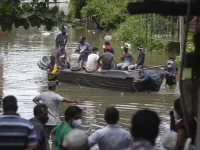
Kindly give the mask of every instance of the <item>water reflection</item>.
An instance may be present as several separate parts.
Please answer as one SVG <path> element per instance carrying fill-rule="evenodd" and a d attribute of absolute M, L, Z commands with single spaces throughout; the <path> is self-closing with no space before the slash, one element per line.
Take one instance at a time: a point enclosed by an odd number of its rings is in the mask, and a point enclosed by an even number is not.
<path fill-rule="evenodd" d="M 30 29 L 26 31 L 22 28 L 16 29 L 10 34 L 0 35 L 0 56 L 2 64 L 0 68 L 1 71 L 0 76 L 1 81 L 3 81 L 0 87 L 4 96 L 12 94 L 18 98 L 19 109 L 18 112 L 21 116 L 30 119 L 34 114 L 32 113 L 34 105 L 32 99 L 39 93 L 47 90 L 47 86 L 46 79 L 47 79 L 46 72 L 39 69 L 37 65 L 38 59 L 44 55 L 49 55 L 55 52 L 55 37 L 58 30 L 57 27 L 53 29 L 48 36 L 43 35 L 45 28 L 43 27 L 39 30 L 36 28 Z M 61 83 L 56 91 L 62 95 L 74 99 L 80 99 L 81 103 L 77 104 L 82 108 L 84 113 L 83 117 L 84 129 L 90 133 L 91 133 L 105 125 L 103 117 L 105 108 L 109 106 L 114 106 L 120 110 L 120 119 L 119 124 L 128 131 L 130 127 L 130 120 L 134 112 L 138 110 L 138 109 L 147 108 L 155 110 L 159 115 L 162 121 L 160 128 L 160 135 L 157 141 L 159 144 L 162 134 L 169 129 L 169 118 L 168 113 L 172 108 L 173 101 L 178 95 L 178 91 L 166 91 L 163 85 L 159 93 L 129 93 L 117 91 L 113 91 L 101 89 L 89 88 L 76 85 L 72 85 Z M 105 33 L 98 31 L 94 33 L 88 31 L 87 27 L 83 29 L 69 29 L 69 44 L 68 51 L 72 52 L 74 49 L 73 45 L 77 43 L 78 37 L 84 35 L 92 45 L 101 48 L 104 42 L 104 38 Z M 152 64 L 163 64 L 168 56 L 164 53 L 156 53 L 147 53 L 147 63 Z M 119 58 L 121 53 L 119 46 L 118 41 L 114 40 L 111 42 L 116 51 L 117 58 Z M 68 104 L 63 104 L 61 108 L 61 118 L 63 119 L 64 110 L 70 105 Z M 157 149 L 160 149 L 160 145 L 157 143 Z M 137 55 L 137 52 L 133 50 L 133 54 Z"/>

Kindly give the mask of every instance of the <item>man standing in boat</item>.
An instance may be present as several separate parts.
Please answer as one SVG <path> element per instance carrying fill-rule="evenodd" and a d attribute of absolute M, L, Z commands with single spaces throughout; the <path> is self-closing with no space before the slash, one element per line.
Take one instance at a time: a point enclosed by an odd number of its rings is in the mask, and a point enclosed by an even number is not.
<path fill-rule="evenodd" d="M 129 49 L 128 45 L 125 45 L 124 48 L 124 54 L 121 59 L 123 62 L 124 63 L 121 63 L 117 64 L 117 68 L 119 69 L 126 70 L 129 65 L 132 64 L 133 64 L 134 61 L 133 56 L 129 51 Z"/>
<path fill-rule="evenodd" d="M 58 73 L 57 75 L 58 66 L 55 62 L 55 56 L 53 55 L 51 56 L 50 57 L 50 62 L 47 66 L 48 80 L 48 82 L 53 81 L 57 84 L 58 84 Z"/>
<path fill-rule="evenodd" d="M 78 44 L 78 49 L 80 50 L 81 58 L 81 69 L 82 71 L 85 66 L 86 68 L 88 56 L 91 52 L 91 47 L 89 43 L 87 41 L 86 43 L 86 38 L 85 37 L 81 37 L 80 42 L 79 46 Z"/>
<path fill-rule="evenodd" d="M 59 46 L 64 43 L 65 46 L 67 44 L 68 36 L 67 31 L 64 26 L 63 28 L 62 26 L 61 33 L 58 34 L 56 38 L 56 48 L 57 50 L 61 47 Z"/>
<path fill-rule="evenodd" d="M 105 42 L 105 45 L 103 45 L 103 49 L 105 53 L 107 50 L 111 52 L 113 55 L 114 53 L 114 49 L 111 47 L 110 42 Z"/>
<path fill-rule="evenodd" d="M 146 73 L 142 70 L 138 72 L 140 73 L 139 74 L 140 78 L 139 79 L 135 79 L 135 81 L 140 82 L 143 84 L 144 90 L 151 91 L 158 91 L 159 90 L 159 86 L 157 82 L 155 82 L 157 81 L 153 79 L 150 74 Z"/>
<path fill-rule="evenodd" d="M 142 43 L 138 43 L 137 45 L 137 49 L 139 52 L 138 58 L 136 62 L 136 63 L 133 64 L 128 66 L 128 70 L 132 70 L 137 68 L 141 68 L 144 64 L 145 60 L 145 52 L 144 52 Z"/>
<path fill-rule="evenodd" d="M 56 59 L 57 63 L 60 68 L 70 68 L 70 66 L 69 62 L 66 61 L 67 55 L 67 53 L 65 49 L 65 44 L 63 43 L 61 44 L 60 45 L 60 49 L 56 51 Z"/>

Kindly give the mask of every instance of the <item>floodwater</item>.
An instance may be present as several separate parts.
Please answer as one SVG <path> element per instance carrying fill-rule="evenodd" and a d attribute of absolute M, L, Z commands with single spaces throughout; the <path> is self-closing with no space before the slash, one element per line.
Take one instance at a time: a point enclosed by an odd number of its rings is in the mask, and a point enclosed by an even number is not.
<path fill-rule="evenodd" d="M 0 35 L 0 96 L 3 97 L 7 95 L 13 95 L 17 97 L 19 106 L 18 113 L 23 117 L 28 119 L 32 117 L 34 104 L 32 100 L 35 96 L 42 92 L 47 90 L 47 76 L 46 72 L 39 69 L 36 62 L 44 55 L 50 55 L 55 52 L 55 37 L 58 30 L 56 27 L 50 32 L 45 31 L 45 27 L 39 29 L 33 28 L 26 31 L 23 28 L 15 29 L 9 34 Z M 166 90 L 163 84 L 160 92 L 154 93 L 129 93 L 125 92 L 108 90 L 91 88 L 82 86 L 66 84 L 61 82 L 57 89 L 57 91 L 60 95 L 68 97 L 72 99 L 79 99 L 81 103 L 77 104 L 82 108 L 84 113 L 83 118 L 83 129 L 91 133 L 105 125 L 103 117 L 105 107 L 114 106 L 120 111 L 120 119 L 119 124 L 125 129 L 129 130 L 130 126 L 131 117 L 137 110 L 145 108 L 151 109 L 157 112 L 161 118 L 160 133 L 157 139 L 157 149 L 161 149 L 160 144 L 163 133 L 169 130 L 169 111 L 172 110 L 173 100 L 179 96 L 178 90 Z M 68 29 L 69 39 L 68 52 L 72 52 L 74 49 L 74 44 L 76 44 L 80 36 L 86 36 L 91 45 L 98 47 L 101 51 L 104 40 L 105 33 L 97 30 L 88 30 L 85 26 L 84 28 L 74 29 Z M 155 65 L 164 64 L 168 58 L 168 54 L 161 52 L 148 52 L 147 55 L 146 64 L 150 64 Z M 118 41 L 114 40 L 110 42 L 115 49 L 117 59 L 119 60 L 121 52 Z M 60 113 L 62 120 L 63 118 L 64 110 L 70 105 L 68 104 L 62 104 Z M 132 51 L 135 57 L 137 53 L 133 46 Z"/>

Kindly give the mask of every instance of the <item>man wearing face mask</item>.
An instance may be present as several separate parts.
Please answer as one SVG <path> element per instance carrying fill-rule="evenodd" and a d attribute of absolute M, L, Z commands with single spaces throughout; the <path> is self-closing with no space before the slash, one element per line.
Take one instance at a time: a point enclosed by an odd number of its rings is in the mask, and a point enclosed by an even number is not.
<path fill-rule="evenodd" d="M 48 142 L 52 129 L 60 123 L 59 107 L 61 102 L 72 103 L 77 103 L 80 101 L 76 100 L 71 100 L 67 98 L 63 97 L 56 93 L 56 83 L 51 81 L 51 82 L 48 83 L 49 92 L 44 92 L 37 96 L 33 99 L 33 102 L 37 104 L 41 102 L 40 101 L 48 107 L 48 113 L 49 119 L 45 126 L 46 138 L 46 142 Z"/>
<path fill-rule="evenodd" d="M 82 123 L 81 119 L 82 117 L 82 110 L 77 106 L 70 106 L 66 109 L 65 114 L 65 122 L 61 122 L 58 126 L 53 129 L 51 133 L 52 137 L 52 139 L 54 142 L 54 148 L 55 150 L 59 150 L 66 149 L 67 147 L 67 137 L 71 130 L 72 132 L 73 128 L 80 128 Z"/>
<path fill-rule="evenodd" d="M 34 118 L 30 119 L 30 120 L 32 123 L 34 127 L 34 131 L 35 130 L 38 143 L 38 149 L 45 150 L 47 150 L 46 138 L 45 129 L 44 131 L 44 126 L 47 122 L 49 118 L 48 115 L 48 110 L 46 105 L 42 104 L 37 104 L 34 108 L 33 114 L 34 112 Z"/>
<path fill-rule="evenodd" d="M 90 73 L 94 72 L 98 70 L 98 62 L 97 62 L 99 58 L 98 52 L 98 48 L 94 47 L 92 48 L 92 52 L 88 57 L 88 59 L 86 68 L 86 72 Z"/>
<path fill-rule="evenodd" d="M 167 61 L 167 65 L 165 69 L 166 73 L 166 77 L 165 75 L 166 81 L 166 85 L 167 85 L 171 86 L 176 85 L 176 78 L 177 72 L 176 74 L 176 69 L 177 68 L 173 67 L 173 61 L 169 60 Z"/>
<path fill-rule="evenodd" d="M 133 56 L 129 51 L 129 47 L 130 46 L 126 45 L 124 47 L 124 54 L 121 59 L 123 62 L 124 63 L 121 63 L 117 64 L 117 68 L 122 70 L 126 70 L 129 65 L 132 64 L 133 64 L 134 61 Z"/>

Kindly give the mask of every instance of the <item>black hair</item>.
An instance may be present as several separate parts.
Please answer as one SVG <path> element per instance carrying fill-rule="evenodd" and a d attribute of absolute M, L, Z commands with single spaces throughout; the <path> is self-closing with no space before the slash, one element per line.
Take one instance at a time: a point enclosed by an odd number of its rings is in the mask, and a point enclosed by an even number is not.
<path fill-rule="evenodd" d="M 181 104 L 180 98 L 177 98 L 174 102 L 174 108 L 178 114 L 179 114 L 182 119 L 183 117 L 183 116 Z"/>
<path fill-rule="evenodd" d="M 3 100 L 3 111 L 6 112 L 10 111 L 17 112 L 18 107 L 17 104 L 17 100 L 14 96 L 10 95 L 11 96 L 6 96 Z"/>
<path fill-rule="evenodd" d="M 93 47 L 92 50 L 92 52 L 97 51 L 98 51 L 98 48 L 97 47 Z"/>
<path fill-rule="evenodd" d="M 105 45 L 110 45 L 110 42 L 105 42 Z"/>
<path fill-rule="evenodd" d="M 41 113 L 41 110 L 42 108 L 47 109 L 47 106 L 45 104 L 39 103 L 41 104 L 37 104 L 34 108 L 33 112 L 35 117 Z"/>
<path fill-rule="evenodd" d="M 80 37 L 82 38 L 80 39 L 85 41 L 86 39 L 86 37 Z"/>
<path fill-rule="evenodd" d="M 82 109 L 80 107 L 76 106 L 69 106 L 65 111 L 65 121 L 67 122 L 73 118 L 74 116 L 78 114 L 82 114 Z"/>
<path fill-rule="evenodd" d="M 108 107 L 105 111 L 104 118 L 107 124 L 116 124 L 118 122 L 119 118 L 119 111 L 114 107 Z"/>
<path fill-rule="evenodd" d="M 156 112 L 150 110 L 144 109 L 146 110 L 139 110 L 132 118 L 132 122 L 131 133 L 133 137 L 135 140 L 140 139 L 144 139 L 150 142 L 154 145 L 155 144 L 155 140 L 159 132 L 159 128 L 160 120 Z"/>
<path fill-rule="evenodd" d="M 172 61 L 176 60 L 172 57 L 169 57 L 169 60 L 174 60 Z"/>

